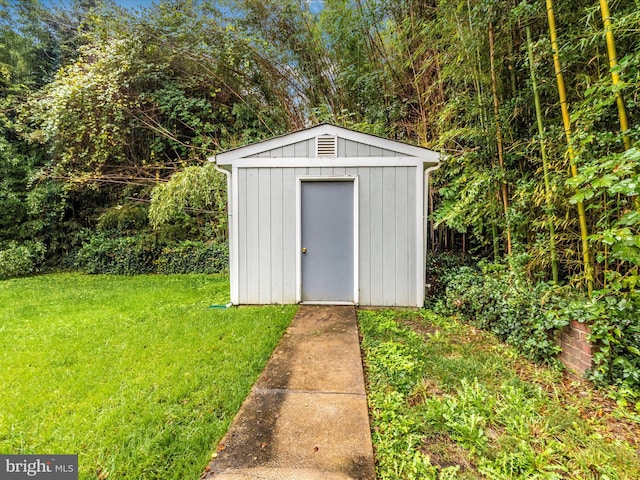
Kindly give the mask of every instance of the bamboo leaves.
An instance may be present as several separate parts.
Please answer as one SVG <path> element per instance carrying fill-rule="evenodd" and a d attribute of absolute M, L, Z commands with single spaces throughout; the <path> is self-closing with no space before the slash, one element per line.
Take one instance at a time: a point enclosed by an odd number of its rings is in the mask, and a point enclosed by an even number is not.
<path fill-rule="evenodd" d="M 326 0 L 321 9 L 311 10 L 299 0 L 226 0 L 159 4 L 137 16 L 119 15 L 107 4 L 89 15 L 77 37 L 70 38 L 59 19 L 44 29 L 27 38 L 28 27 L 18 32 L 7 14 L 1 30 L 0 73 L 3 167 L 12 187 L 26 189 L 33 161 L 47 165 L 34 179 L 61 182 L 60 190 L 79 195 L 68 204 L 83 205 L 80 216 L 89 225 L 110 202 L 150 201 L 153 185 L 153 222 L 169 222 L 192 209 L 223 211 L 217 196 L 225 186 L 199 166 L 210 153 L 326 121 L 433 148 L 448 156 L 430 191 L 438 227 L 434 237 L 435 249 L 462 243 L 462 250 L 500 259 L 517 253 L 532 276 L 598 289 L 618 275 L 618 285 L 633 285 L 640 220 L 634 200 L 640 195 L 639 140 L 640 97 L 635 87 L 640 81 L 640 47 L 636 38 L 640 12 L 636 2 L 611 2 L 612 12 L 606 0 L 571 0 L 557 4 L 527 0 Z M 34 80 L 28 72 L 39 64 L 26 55 L 42 46 L 44 75 Z M 208 179 L 216 191 L 207 190 L 198 179 Z M 51 37 L 67 43 L 50 48 Z M 22 97 L 32 89 L 34 93 L 27 104 Z M 55 61 L 60 63 L 54 78 L 51 73 Z M 189 190 L 203 197 L 187 199 Z"/>

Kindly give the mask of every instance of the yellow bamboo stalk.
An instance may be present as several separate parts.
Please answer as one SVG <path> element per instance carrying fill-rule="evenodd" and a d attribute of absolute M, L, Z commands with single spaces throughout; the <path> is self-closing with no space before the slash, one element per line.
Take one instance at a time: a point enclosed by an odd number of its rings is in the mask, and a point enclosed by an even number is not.
<path fill-rule="evenodd" d="M 499 114 L 500 108 L 497 87 L 497 80 L 494 57 L 495 57 L 493 27 L 493 23 L 489 20 L 489 40 L 490 56 L 491 82 L 494 108 L 496 131 L 496 137 L 499 165 L 503 178 L 501 182 L 501 197 L 505 218 L 506 228 L 507 254 L 511 256 L 512 250 L 512 244 L 510 224 L 508 216 L 509 204 L 507 184 L 504 178 L 506 175 L 503 150 L 503 141 L 502 132 Z"/>
<path fill-rule="evenodd" d="M 553 0 L 546 0 L 546 5 L 555 72 L 557 83 L 564 127 L 564 131 L 568 147 L 568 154 L 570 162 L 571 173 L 574 177 L 578 175 L 578 171 L 575 161 L 575 153 L 573 149 L 571 139 L 572 133 L 566 92 L 559 55 L 559 50 L 556 31 L 555 18 L 553 10 Z M 588 241 L 588 229 L 585 210 L 583 202 L 579 201 L 577 205 L 581 237 L 584 271 L 586 281 L 589 294 L 590 295 L 593 289 L 593 272 L 591 263 L 590 252 Z"/>
<path fill-rule="evenodd" d="M 549 232 L 549 242 L 551 258 L 553 282 L 556 286 L 559 282 L 559 272 L 558 259 L 555 238 L 555 227 L 553 217 L 553 206 L 551 196 L 552 196 L 549 178 L 549 169 L 545 143 L 545 138 L 541 104 L 536 77 L 535 70 L 531 31 L 528 24 L 526 28 L 527 48 L 530 71 L 530 76 L 534 97 L 534 101 L 539 138 L 541 156 L 543 167 L 547 221 Z"/>
<path fill-rule="evenodd" d="M 604 24 L 610 70 L 612 78 L 612 82 L 614 86 L 619 85 L 620 78 L 616 70 L 618 64 L 616 51 L 609 8 L 607 0 L 600 0 L 601 13 Z M 628 123 L 624 101 L 619 90 L 615 92 L 616 102 L 625 150 L 631 149 L 631 142 L 629 138 L 625 133 L 628 129 Z"/>

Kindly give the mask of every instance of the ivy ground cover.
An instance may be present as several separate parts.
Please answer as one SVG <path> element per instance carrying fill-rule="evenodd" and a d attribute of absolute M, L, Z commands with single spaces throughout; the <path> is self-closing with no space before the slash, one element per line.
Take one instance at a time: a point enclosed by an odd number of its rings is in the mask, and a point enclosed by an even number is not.
<path fill-rule="evenodd" d="M 58 274 L 0 281 L 0 454 L 79 454 L 80 479 L 185 479 L 198 477 L 293 316 L 296 307 L 281 306 L 224 310 L 209 308 L 212 304 L 227 303 L 228 277 L 211 275 L 140 276 L 128 277 Z"/>
<path fill-rule="evenodd" d="M 491 334 L 427 310 L 406 312 L 390 311 L 360 311 L 358 315 L 365 363 L 376 467 L 379 480 L 394 479 L 640 479 L 640 418 L 592 389 L 588 384 L 563 377 L 562 372 L 535 365 L 526 360 Z"/>

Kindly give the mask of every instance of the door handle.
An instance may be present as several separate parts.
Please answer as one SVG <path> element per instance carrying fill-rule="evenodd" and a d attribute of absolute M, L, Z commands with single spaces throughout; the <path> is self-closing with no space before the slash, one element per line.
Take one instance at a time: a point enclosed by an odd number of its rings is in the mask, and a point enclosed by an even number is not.
<path fill-rule="evenodd" d="M 305 254 L 307 253 L 307 251 L 306 247 L 302 247 L 302 253 Z"/>

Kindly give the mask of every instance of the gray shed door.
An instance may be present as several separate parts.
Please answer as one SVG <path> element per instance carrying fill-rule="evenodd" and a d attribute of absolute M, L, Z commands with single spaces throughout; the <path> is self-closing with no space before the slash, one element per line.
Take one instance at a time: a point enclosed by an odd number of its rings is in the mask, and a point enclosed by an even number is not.
<path fill-rule="evenodd" d="M 302 301 L 311 302 L 354 302 L 354 183 L 350 181 L 302 181 L 301 186 L 301 242 L 302 248 L 301 259 L 301 287 Z"/>

